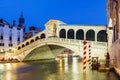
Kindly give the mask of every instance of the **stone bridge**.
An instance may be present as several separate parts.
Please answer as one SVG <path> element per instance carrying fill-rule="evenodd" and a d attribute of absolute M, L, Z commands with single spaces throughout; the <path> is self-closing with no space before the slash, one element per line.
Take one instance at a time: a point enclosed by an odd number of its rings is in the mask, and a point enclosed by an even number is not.
<path fill-rule="evenodd" d="M 74 55 L 78 55 L 82 57 L 83 57 L 83 41 L 81 40 L 66 39 L 62 38 L 51 38 L 53 37 L 49 38 L 40 39 L 26 46 L 21 49 L 20 50 L 18 46 L 19 51 L 18 49 L 13 56 L 17 58 L 17 59 L 21 61 L 26 60 L 31 60 L 46 59 L 51 59 L 55 58 L 61 53 L 65 50 L 68 49 L 72 50 L 73 54 Z M 104 59 L 104 55 L 100 55 L 102 54 L 106 54 L 104 53 L 107 52 L 107 43 L 100 42 L 88 41 L 87 42 L 87 46 L 90 46 L 89 45 L 90 43 L 91 47 L 91 50 L 92 56 L 99 56 L 100 59 Z M 87 51 L 90 49 L 87 47 Z"/>
<path fill-rule="evenodd" d="M 107 38 L 106 27 L 104 26 L 85 26 L 67 25 L 64 23 L 60 21 L 56 20 L 51 20 L 47 23 L 45 24 L 46 28 L 45 30 L 39 33 L 25 41 L 20 44 L 15 48 L 14 53 L 13 55 L 12 53 L 12 57 L 16 58 L 20 61 L 34 60 L 43 59 L 51 59 L 55 58 L 65 50 L 68 49 L 72 51 L 73 55 L 78 55 L 82 57 L 83 57 L 83 41 L 85 40 L 87 41 L 87 45 L 88 46 L 91 45 L 91 50 L 92 56 L 97 57 L 99 57 L 99 59 L 104 59 L 108 49 L 107 44 Z M 89 49 L 88 47 L 87 47 L 87 54 Z"/>

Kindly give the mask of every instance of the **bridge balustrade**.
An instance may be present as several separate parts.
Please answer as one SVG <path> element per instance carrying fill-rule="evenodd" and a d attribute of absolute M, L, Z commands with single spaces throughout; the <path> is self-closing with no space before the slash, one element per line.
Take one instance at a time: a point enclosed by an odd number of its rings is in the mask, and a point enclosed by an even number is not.
<path fill-rule="evenodd" d="M 108 45 L 107 42 L 99 42 L 95 43 L 95 45 L 98 45 L 101 46 L 99 45 L 103 46 L 107 46 Z"/>
<path fill-rule="evenodd" d="M 35 42 L 28 44 L 30 45 L 25 46 L 19 50 L 16 51 L 13 55 L 15 56 L 20 54 L 24 54 L 25 52 L 33 49 L 37 47 L 46 45 L 50 43 L 54 43 L 58 44 L 58 43 L 62 45 L 63 44 L 64 45 L 65 44 L 72 45 L 81 46 L 82 48 L 83 44 L 83 40 L 67 39 L 63 38 L 51 37 L 49 38 L 40 39 L 36 41 L 33 41 Z M 94 48 L 102 48 L 100 49 L 104 48 L 107 48 L 107 42 L 99 42 L 91 41 L 87 41 L 87 44 L 91 44 L 93 47 Z"/>
<path fill-rule="evenodd" d="M 35 41 L 32 43 L 31 43 L 28 45 L 24 47 L 19 50 L 16 50 L 18 51 L 14 54 L 17 54 L 25 52 L 25 51 L 30 49 L 40 44 L 46 45 L 47 43 L 51 42 L 65 44 L 71 44 L 72 45 L 73 44 L 78 45 L 82 44 L 82 41 L 78 40 L 70 39 L 58 38 L 54 38 L 50 37 L 52 38 L 46 38 Z"/>

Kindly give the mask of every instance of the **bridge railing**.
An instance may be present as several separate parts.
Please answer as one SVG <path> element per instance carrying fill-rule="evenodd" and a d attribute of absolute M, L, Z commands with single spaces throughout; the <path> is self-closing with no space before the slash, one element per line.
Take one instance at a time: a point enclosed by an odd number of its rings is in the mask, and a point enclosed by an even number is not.
<path fill-rule="evenodd" d="M 65 43 L 72 44 L 70 45 L 74 44 L 78 45 L 82 43 L 82 41 L 75 40 L 71 39 L 57 38 L 51 38 L 53 37 L 49 38 L 40 39 L 24 47 L 19 50 L 17 50 L 15 54 L 17 54 L 25 52 L 25 51 L 30 49 L 38 45 L 39 44 L 43 44 L 44 45 L 49 42 L 60 43 L 60 42 Z M 17 48 L 18 48 L 18 47 L 17 46 Z"/>
<path fill-rule="evenodd" d="M 17 50 L 14 54 L 14 55 L 18 55 L 19 53 L 23 53 L 27 50 L 29 50 L 33 48 L 39 44 L 45 42 L 46 40 L 46 38 L 42 39 L 41 39 L 34 42 L 26 46 L 25 47 L 18 50 L 18 46 L 17 49 Z"/>
<path fill-rule="evenodd" d="M 103 46 L 107 46 L 108 45 L 107 42 L 97 42 L 93 44 L 97 45 L 101 46 L 99 45 Z"/>
<path fill-rule="evenodd" d="M 54 37 L 54 39 L 52 36 L 51 38 L 47 38 L 47 41 L 56 42 L 68 43 L 75 44 L 79 44 L 77 45 L 82 44 L 82 40 L 69 39 L 61 38 Z"/>
<path fill-rule="evenodd" d="M 27 42 L 31 42 L 29 41 L 33 39 L 35 41 L 36 36 L 37 37 L 41 38 L 40 37 L 41 34 L 46 33 L 46 30 L 45 30 L 41 32 L 40 32 L 33 36 L 27 39 L 21 43 L 16 46 L 17 48 L 17 46 L 21 46 L 21 45 L 26 43 Z M 42 39 L 40 39 L 40 40 L 41 40 Z"/>
<path fill-rule="evenodd" d="M 80 45 L 83 46 L 83 40 L 70 39 L 60 38 L 55 37 L 52 37 L 48 38 L 40 39 L 24 47 L 19 50 L 18 50 L 13 54 L 15 55 L 19 55 L 17 54 L 23 53 L 28 50 L 32 49 L 37 46 L 40 45 L 46 45 L 46 44 L 51 42 L 52 43 L 56 43 L 67 44 L 71 44 L 72 46 L 72 44 L 76 45 Z M 88 44 L 94 45 L 98 45 L 102 47 L 105 46 L 106 48 L 107 44 L 106 42 L 99 42 L 91 41 L 87 41 Z"/>

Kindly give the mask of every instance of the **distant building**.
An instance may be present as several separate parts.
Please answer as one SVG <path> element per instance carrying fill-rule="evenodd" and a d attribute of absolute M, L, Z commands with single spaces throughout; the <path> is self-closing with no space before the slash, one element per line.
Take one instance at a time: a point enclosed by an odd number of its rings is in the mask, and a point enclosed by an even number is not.
<path fill-rule="evenodd" d="M 13 25 L 11 25 L 3 19 L 0 19 L 0 53 L 8 50 L 12 47 L 14 47 L 23 41 L 23 29 L 19 27 L 16 26 L 15 21 L 13 21 Z"/>
<path fill-rule="evenodd" d="M 0 59 L 5 56 L 7 56 L 11 55 L 11 54 L 13 51 L 14 47 L 21 43 L 22 41 L 23 43 L 24 38 L 23 40 L 23 36 L 25 31 L 24 21 L 25 23 L 23 16 L 23 14 L 20 15 L 22 16 L 20 16 L 18 25 L 16 25 L 16 21 L 14 20 L 13 19 L 13 24 L 9 24 L 8 22 L 3 19 L 0 19 Z"/>
<path fill-rule="evenodd" d="M 29 28 L 29 32 L 25 32 L 24 35 L 24 40 L 25 40 L 33 36 L 39 32 L 40 32 L 40 29 L 34 26 L 32 26 Z"/>
<path fill-rule="evenodd" d="M 19 22 L 17 26 L 15 19 L 14 21 L 13 19 L 13 24 L 9 24 L 8 22 L 3 19 L 0 19 L 0 60 L 2 57 L 2 60 L 4 56 L 5 57 L 12 55 L 10 54 L 13 53 L 15 47 L 22 42 L 27 39 L 33 36 L 39 32 L 40 32 L 40 29 L 36 27 L 32 26 L 29 28 L 29 32 L 26 32 L 25 25 L 25 20 L 23 16 L 23 14 L 21 14 L 19 18 Z"/>

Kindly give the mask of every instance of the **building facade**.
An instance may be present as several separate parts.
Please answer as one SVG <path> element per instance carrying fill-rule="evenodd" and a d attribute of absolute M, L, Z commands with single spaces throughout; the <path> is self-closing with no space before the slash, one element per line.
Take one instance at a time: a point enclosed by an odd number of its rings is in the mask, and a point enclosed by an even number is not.
<path fill-rule="evenodd" d="M 114 67 L 117 73 L 120 75 L 120 57 L 119 59 L 120 55 L 120 0 L 108 0 L 107 3 L 107 9 L 108 23 L 108 37 L 109 43 L 108 44 L 110 56 L 112 66 L 113 64 L 114 66 Z"/>
<path fill-rule="evenodd" d="M 23 41 L 23 28 L 20 27 L 16 25 L 15 21 L 14 20 L 12 25 L 8 23 L 8 22 L 3 19 L 0 19 L 0 54 L 1 56 L 10 55 L 6 53 L 9 52 L 7 51 L 12 52 L 12 47 L 15 47 L 16 46 Z"/>

